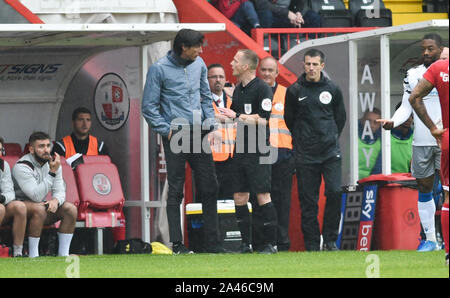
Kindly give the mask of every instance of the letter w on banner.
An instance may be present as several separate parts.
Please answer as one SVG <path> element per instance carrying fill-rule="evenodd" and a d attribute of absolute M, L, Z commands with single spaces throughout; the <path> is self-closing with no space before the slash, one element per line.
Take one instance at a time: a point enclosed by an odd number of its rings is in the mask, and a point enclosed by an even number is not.
<path fill-rule="evenodd" d="M 376 203 L 377 193 L 377 185 L 368 185 L 364 186 L 363 193 L 363 199 L 361 208 L 361 215 L 359 231 L 358 235 L 357 250 L 362 251 L 369 251 L 371 246 L 372 235 L 374 220 Z"/>

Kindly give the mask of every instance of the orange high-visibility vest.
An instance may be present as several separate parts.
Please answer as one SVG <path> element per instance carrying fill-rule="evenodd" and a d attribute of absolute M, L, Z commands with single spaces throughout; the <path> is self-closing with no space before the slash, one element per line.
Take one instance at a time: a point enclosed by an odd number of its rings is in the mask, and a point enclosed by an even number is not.
<path fill-rule="evenodd" d="M 65 157 L 66 159 L 76 154 L 77 153 L 74 146 L 74 145 L 70 134 L 62 139 L 66 150 L 65 153 Z M 90 135 L 89 136 L 89 143 L 88 150 L 86 154 L 87 155 L 98 155 L 98 143 L 97 138 Z"/>
<path fill-rule="evenodd" d="M 229 158 L 233 156 L 234 147 L 235 145 L 236 131 L 233 123 L 219 123 L 219 127 L 218 130 L 221 131 L 222 137 L 222 146 L 211 146 L 212 153 L 214 162 L 218 162 L 225 161 Z M 232 103 L 231 99 L 227 95 L 227 101 L 226 108 L 230 108 Z M 213 106 L 216 115 L 221 115 L 214 101 Z"/>
<path fill-rule="evenodd" d="M 292 137 L 290 132 L 285 122 L 284 117 L 285 97 L 287 88 L 283 86 L 278 85 L 274 94 L 272 104 L 272 108 L 271 115 L 269 120 L 270 136 L 270 142 L 271 146 L 278 148 L 285 148 L 292 149 Z"/>

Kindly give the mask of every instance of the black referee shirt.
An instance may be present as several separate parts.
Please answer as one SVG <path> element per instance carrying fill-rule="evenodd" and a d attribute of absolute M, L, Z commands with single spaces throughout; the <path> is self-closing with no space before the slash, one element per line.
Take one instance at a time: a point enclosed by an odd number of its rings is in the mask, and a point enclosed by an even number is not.
<path fill-rule="evenodd" d="M 269 122 L 272 106 L 273 93 L 271 87 L 257 76 L 244 87 L 241 83 L 234 89 L 233 98 L 231 109 L 237 113 L 250 115 L 251 114 L 257 114 L 262 118 L 267 119 L 267 124 L 265 128 L 266 132 L 266 140 L 258 143 L 258 129 L 250 128 L 248 124 L 243 124 L 243 121 L 238 121 L 237 130 L 236 145 L 235 147 L 236 153 L 267 153 L 269 142 Z M 239 141 L 242 140 L 243 144 Z"/>

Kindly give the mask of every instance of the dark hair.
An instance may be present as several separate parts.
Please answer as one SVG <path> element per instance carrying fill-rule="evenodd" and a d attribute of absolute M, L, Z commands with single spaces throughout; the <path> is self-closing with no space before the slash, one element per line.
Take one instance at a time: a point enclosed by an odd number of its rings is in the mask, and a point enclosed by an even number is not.
<path fill-rule="evenodd" d="M 424 40 L 428 40 L 426 39 L 434 40 L 436 44 L 437 47 L 441 47 L 443 42 L 442 39 L 442 38 L 439 34 L 433 33 L 428 33 L 421 39 Z"/>
<path fill-rule="evenodd" d="M 325 59 L 325 56 L 323 52 L 317 49 L 310 49 L 304 54 L 304 58 L 303 61 L 305 61 L 306 56 L 313 57 L 320 57 L 320 62 L 323 63 Z"/>
<path fill-rule="evenodd" d="M 173 50 L 177 55 L 181 55 L 182 51 L 182 46 L 184 45 L 186 47 L 198 46 L 203 44 L 204 36 L 202 33 L 191 29 L 181 29 L 177 34 L 174 40 L 173 45 Z"/>
<path fill-rule="evenodd" d="M 223 68 L 221 69 L 225 70 L 222 64 L 216 63 L 212 64 L 210 64 L 207 69 L 208 69 L 208 71 L 213 68 Z"/>
<path fill-rule="evenodd" d="M 363 118 L 365 118 L 366 117 L 368 113 L 374 113 L 380 116 L 381 116 L 381 110 L 379 108 L 375 107 L 372 110 L 368 109 L 364 112 Z"/>
<path fill-rule="evenodd" d="M 45 132 L 37 131 L 32 133 L 29 138 L 29 145 L 32 145 L 35 141 L 40 140 L 50 140 L 50 136 L 46 133 Z"/>
<path fill-rule="evenodd" d="M 4 140 L 1 136 L 0 139 L 0 144 L 4 145 Z"/>
<path fill-rule="evenodd" d="M 75 109 L 72 114 L 72 121 L 73 121 L 77 118 L 79 114 L 87 114 L 91 115 L 91 111 L 87 108 L 83 107 L 79 107 Z"/>

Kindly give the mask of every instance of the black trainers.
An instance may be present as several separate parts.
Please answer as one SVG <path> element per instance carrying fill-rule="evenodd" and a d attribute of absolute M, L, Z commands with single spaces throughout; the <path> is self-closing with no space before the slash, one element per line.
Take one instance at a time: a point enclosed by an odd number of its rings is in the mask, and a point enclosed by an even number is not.
<path fill-rule="evenodd" d="M 177 255 L 180 254 L 193 254 L 194 252 L 185 247 L 182 243 L 174 243 L 172 249 L 173 254 Z"/>
<path fill-rule="evenodd" d="M 323 250 L 326 251 L 339 251 L 338 247 L 337 247 L 335 242 L 333 241 L 329 241 L 331 242 L 325 242 L 323 245 Z"/>
<path fill-rule="evenodd" d="M 270 244 L 266 244 L 262 250 L 259 252 L 262 254 L 274 254 L 278 252 L 277 248 L 271 244 L 269 243 Z"/>
<path fill-rule="evenodd" d="M 242 243 L 240 247 L 240 252 L 243 253 L 253 253 L 253 249 L 251 244 Z"/>
<path fill-rule="evenodd" d="M 448 267 L 449 265 L 449 256 L 447 253 L 445 259 L 446 261 L 445 262 Z"/>

